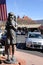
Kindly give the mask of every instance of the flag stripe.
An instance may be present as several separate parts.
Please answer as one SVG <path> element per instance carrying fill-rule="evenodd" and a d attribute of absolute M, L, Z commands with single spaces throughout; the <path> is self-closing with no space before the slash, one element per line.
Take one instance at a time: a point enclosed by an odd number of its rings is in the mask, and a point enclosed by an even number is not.
<path fill-rule="evenodd" d="M 0 7 L 0 21 L 1 19 L 1 5 Z"/>
<path fill-rule="evenodd" d="M 2 20 L 4 20 L 3 13 L 4 15 L 3 6 L 4 5 L 1 5 L 1 8 Z"/>
<path fill-rule="evenodd" d="M 7 13 L 7 9 L 5 3 L 4 6 L 4 17 L 6 21 Z"/>
<path fill-rule="evenodd" d="M 7 12 L 6 3 L 2 4 L 0 4 L 0 20 L 2 21 L 6 21 L 7 19 Z M 5 1 L 6 0 L 4 0 L 4 1 Z M 2 2 L 2 1 L 1 0 L 1 2 Z"/>

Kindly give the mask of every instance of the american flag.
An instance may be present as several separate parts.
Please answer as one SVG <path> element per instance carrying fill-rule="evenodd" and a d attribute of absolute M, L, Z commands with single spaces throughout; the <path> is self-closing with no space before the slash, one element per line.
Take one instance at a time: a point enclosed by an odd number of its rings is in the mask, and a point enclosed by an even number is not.
<path fill-rule="evenodd" d="M 7 19 L 7 11 L 6 4 L 6 0 L 0 0 L 0 21 L 6 21 Z"/>

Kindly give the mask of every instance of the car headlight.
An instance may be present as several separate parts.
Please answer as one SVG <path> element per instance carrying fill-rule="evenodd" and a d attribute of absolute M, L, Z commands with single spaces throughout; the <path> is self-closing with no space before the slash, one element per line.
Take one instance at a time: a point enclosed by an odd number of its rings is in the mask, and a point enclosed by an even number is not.
<path fill-rule="evenodd" d="M 40 41 L 39 43 L 38 41 L 38 45 L 41 45 Z"/>
<path fill-rule="evenodd" d="M 26 43 L 26 46 L 29 47 L 32 45 L 32 42 L 30 41 Z"/>

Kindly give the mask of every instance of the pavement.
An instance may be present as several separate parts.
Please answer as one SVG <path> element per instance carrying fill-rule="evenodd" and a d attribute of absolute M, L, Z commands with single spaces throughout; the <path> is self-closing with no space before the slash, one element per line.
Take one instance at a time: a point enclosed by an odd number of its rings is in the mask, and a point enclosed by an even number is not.
<path fill-rule="evenodd" d="M 0 65 L 26 65 L 26 63 L 23 59 L 19 58 L 17 58 L 17 62 L 19 63 L 10 63 L 12 64 L 8 63 L 10 64 L 4 62 L 6 59 L 7 58 L 3 56 L 1 57 L 0 58 L 2 63 Z"/>
<path fill-rule="evenodd" d="M 18 62 L 18 64 L 8 64 L 11 65 L 43 65 L 43 57 L 41 57 L 27 53 L 19 51 L 16 50 L 15 53 L 15 57 L 17 58 Z M 6 59 L 6 56 L 2 57 L 4 56 L 0 57 L 3 59 L 1 60 Z M 1 65 L 9 65 L 7 64 L 1 63 L 3 64 L 0 64 Z"/>
<path fill-rule="evenodd" d="M 22 57 L 18 56 L 17 55 L 19 51 L 15 51 L 15 54 L 14 55 L 17 61 L 16 63 L 6 64 L 5 61 L 7 59 L 7 55 L 3 56 L 1 53 L 0 58 L 1 64 L 0 65 L 26 65 L 26 63 L 25 59 L 21 59 L 21 58 Z M 11 56 L 11 51 L 10 52 L 10 58 Z M 9 49 L 11 50 L 11 48 Z M 20 55 L 20 54 L 19 53 L 19 55 Z"/>
<path fill-rule="evenodd" d="M 34 55 L 31 54 L 18 51 L 17 50 L 15 54 L 16 56 L 16 57 L 20 58 L 26 61 L 26 65 L 43 65 L 43 57 L 41 57 Z"/>

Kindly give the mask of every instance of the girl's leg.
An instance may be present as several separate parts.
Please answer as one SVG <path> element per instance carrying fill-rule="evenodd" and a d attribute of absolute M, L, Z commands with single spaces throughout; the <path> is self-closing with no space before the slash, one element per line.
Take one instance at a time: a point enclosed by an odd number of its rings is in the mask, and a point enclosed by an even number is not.
<path fill-rule="evenodd" d="M 10 60 L 10 45 L 7 45 L 7 60 Z"/>
<path fill-rule="evenodd" d="M 14 57 L 15 47 L 12 43 L 12 60 Z"/>

